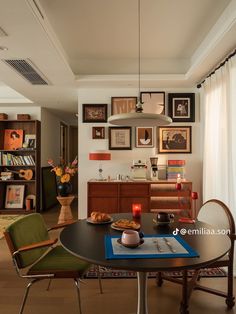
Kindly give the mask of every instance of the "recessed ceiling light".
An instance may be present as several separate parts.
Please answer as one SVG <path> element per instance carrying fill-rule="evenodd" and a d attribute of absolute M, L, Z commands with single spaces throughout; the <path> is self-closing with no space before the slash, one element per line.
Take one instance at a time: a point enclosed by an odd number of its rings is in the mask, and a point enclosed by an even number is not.
<path fill-rule="evenodd" d="M 4 46 L 0 46 L 0 50 L 3 51 L 7 51 L 8 49 L 8 48 Z"/>

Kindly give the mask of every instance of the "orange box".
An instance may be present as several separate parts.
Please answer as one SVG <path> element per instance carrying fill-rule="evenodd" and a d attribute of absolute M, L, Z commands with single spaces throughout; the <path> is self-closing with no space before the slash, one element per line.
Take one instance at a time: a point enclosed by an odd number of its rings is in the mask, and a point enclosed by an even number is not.
<path fill-rule="evenodd" d="M 8 115 L 4 113 L 0 113 L 0 120 L 7 120 L 8 119 Z"/>

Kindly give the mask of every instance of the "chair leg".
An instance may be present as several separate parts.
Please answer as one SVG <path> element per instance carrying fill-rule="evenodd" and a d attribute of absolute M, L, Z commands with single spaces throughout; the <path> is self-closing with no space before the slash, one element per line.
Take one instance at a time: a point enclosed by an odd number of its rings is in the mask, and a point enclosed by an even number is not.
<path fill-rule="evenodd" d="M 100 293 L 103 294 L 103 292 L 101 278 L 100 266 L 98 264 L 97 267 L 97 272 L 99 284 Z"/>
<path fill-rule="evenodd" d="M 46 289 L 48 291 L 49 291 L 52 280 L 53 279 L 49 279 L 48 285 Z"/>
<path fill-rule="evenodd" d="M 82 314 L 81 302 L 80 291 L 80 284 L 78 279 L 76 278 L 74 278 L 74 281 L 77 288 L 76 291 L 77 289 L 77 293 L 79 308 L 79 313 Z"/>
<path fill-rule="evenodd" d="M 163 283 L 162 273 L 160 272 L 158 272 L 156 278 L 156 282 L 158 287 L 161 287 Z"/>
<path fill-rule="evenodd" d="M 227 283 L 228 287 L 227 290 L 227 294 L 226 303 L 228 308 L 230 309 L 234 307 L 235 303 L 234 299 L 235 299 L 233 295 L 233 264 L 231 263 L 228 267 L 228 272 Z"/>
<path fill-rule="evenodd" d="M 22 314 L 24 309 L 25 305 L 28 295 L 30 288 L 34 283 L 41 280 L 42 279 L 34 279 L 27 285 L 26 289 L 22 303 L 19 314 Z"/>

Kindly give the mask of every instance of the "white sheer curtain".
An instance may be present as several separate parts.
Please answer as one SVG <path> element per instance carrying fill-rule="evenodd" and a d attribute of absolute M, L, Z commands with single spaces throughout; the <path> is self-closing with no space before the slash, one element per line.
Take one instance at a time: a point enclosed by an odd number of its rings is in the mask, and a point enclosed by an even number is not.
<path fill-rule="evenodd" d="M 211 77 L 207 78 L 203 86 L 203 90 L 204 112 L 203 116 L 204 124 L 204 139 L 203 162 L 203 201 L 213 198 L 220 199 L 228 205 L 236 220 L 236 56 L 234 56 L 223 66 L 214 73 Z"/>

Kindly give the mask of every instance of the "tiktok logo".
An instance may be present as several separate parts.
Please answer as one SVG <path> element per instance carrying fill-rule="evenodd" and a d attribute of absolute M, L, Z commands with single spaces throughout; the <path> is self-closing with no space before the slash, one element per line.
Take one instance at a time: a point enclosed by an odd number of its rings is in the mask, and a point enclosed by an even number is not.
<path fill-rule="evenodd" d="M 177 228 L 173 231 L 173 235 L 177 235 L 179 233 L 179 229 Z"/>

